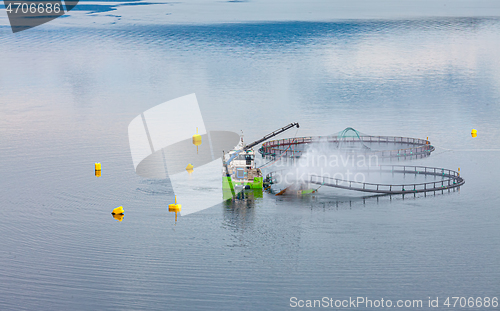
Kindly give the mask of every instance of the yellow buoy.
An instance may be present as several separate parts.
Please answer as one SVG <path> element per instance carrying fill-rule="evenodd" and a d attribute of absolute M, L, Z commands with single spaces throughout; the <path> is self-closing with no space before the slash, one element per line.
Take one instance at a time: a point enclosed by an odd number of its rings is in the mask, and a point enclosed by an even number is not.
<path fill-rule="evenodd" d="M 186 171 L 190 174 L 194 171 L 194 167 L 193 165 L 189 163 L 186 168 Z"/>
<path fill-rule="evenodd" d="M 175 197 L 175 202 L 174 204 L 170 204 L 169 207 L 169 212 L 175 212 L 175 221 L 177 221 L 177 213 L 181 211 L 181 204 L 177 204 L 176 195 Z"/>
<path fill-rule="evenodd" d="M 176 213 L 181 211 L 181 204 L 177 204 L 177 201 L 175 196 L 175 202 L 174 204 L 170 204 L 169 207 L 169 212 L 176 212 Z"/>
<path fill-rule="evenodd" d="M 116 215 L 122 215 L 124 214 L 124 210 L 122 206 L 121 206 L 114 208 L 111 214 Z"/>
<path fill-rule="evenodd" d="M 472 129 L 471 131 L 471 135 L 473 138 L 477 137 L 477 130 L 476 129 Z"/>
<path fill-rule="evenodd" d="M 101 171 L 100 170 L 96 170 L 95 172 L 95 176 L 97 177 L 101 177 Z"/>
<path fill-rule="evenodd" d="M 101 163 L 95 163 L 95 170 L 97 171 L 101 171 Z"/>
<path fill-rule="evenodd" d="M 113 218 L 120 222 L 123 220 L 124 216 L 124 214 L 113 214 L 113 216 L 112 214 Z"/>
<path fill-rule="evenodd" d="M 192 140 L 193 144 L 197 146 L 197 154 L 198 152 L 198 146 L 202 144 L 202 139 L 201 135 L 198 134 L 198 128 L 196 129 L 196 133 L 197 134 L 193 135 Z"/>

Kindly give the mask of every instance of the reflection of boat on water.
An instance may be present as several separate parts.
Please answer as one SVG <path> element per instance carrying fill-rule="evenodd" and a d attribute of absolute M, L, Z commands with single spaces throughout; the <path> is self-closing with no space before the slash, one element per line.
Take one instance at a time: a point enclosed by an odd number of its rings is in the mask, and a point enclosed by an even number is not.
<path fill-rule="evenodd" d="M 257 188 L 255 189 L 244 189 L 240 191 L 235 193 L 234 198 L 232 195 L 231 189 L 223 189 L 224 198 L 228 198 L 232 197 L 235 199 L 239 200 L 254 201 L 257 199 L 262 199 L 263 197 L 263 193 L 262 189 Z"/>
<path fill-rule="evenodd" d="M 224 199 L 228 199 L 231 197 L 235 197 L 236 193 L 235 190 L 246 189 L 258 189 L 262 192 L 263 184 L 263 176 L 261 170 L 255 166 L 255 153 L 253 147 L 295 126 L 299 127 L 299 123 L 290 123 L 290 124 L 275 131 L 254 142 L 247 145 L 244 142 L 242 137 L 234 149 L 224 154 L 223 159 L 222 183 L 224 195 Z"/>
<path fill-rule="evenodd" d="M 232 198 L 231 200 L 227 199 L 224 202 L 224 206 L 226 210 L 235 210 L 253 208 L 257 205 L 259 201 L 262 201 L 263 197 L 263 193 L 262 189 L 244 189 L 236 193 L 234 197 L 229 189 L 224 189 L 224 198 Z"/>

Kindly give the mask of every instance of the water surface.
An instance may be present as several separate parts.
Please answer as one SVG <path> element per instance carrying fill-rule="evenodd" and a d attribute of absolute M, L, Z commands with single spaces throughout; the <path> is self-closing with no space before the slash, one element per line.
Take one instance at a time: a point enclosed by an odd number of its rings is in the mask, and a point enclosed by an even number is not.
<path fill-rule="evenodd" d="M 358 19 L 321 22 L 262 22 L 231 24 L 118 26 L 114 27 L 39 27 L 13 35 L 8 27 L 0 27 L 0 54 L 3 60 L 0 75 L 0 198 L 0 305 L 2 310 L 165 310 L 287 310 L 291 296 L 307 299 L 362 297 L 393 299 L 426 299 L 438 296 L 498 296 L 500 244 L 497 182 L 499 146 L 500 90 L 500 20 L 493 17 L 404 18 Z M 206 126 L 211 130 L 243 131 L 249 142 L 293 121 L 301 123 L 300 131 L 289 131 L 280 137 L 334 134 L 349 126 L 367 134 L 427 138 L 437 147 L 431 157 L 410 162 L 414 164 L 460 169 L 467 183 L 459 191 L 428 196 L 369 199 L 333 197 L 327 199 L 265 196 L 244 202 L 227 203 L 175 220 L 167 207 L 174 199 L 168 180 L 144 180 L 135 174 L 128 145 L 127 124 L 141 112 L 165 101 L 191 93 L 197 95 Z M 114 221 L 109 211 L 122 204 L 126 213 L 123 222 Z M 102 178 L 94 177 L 93 162 L 102 162 Z M 478 138 L 470 138 L 470 129 L 478 128 Z"/>

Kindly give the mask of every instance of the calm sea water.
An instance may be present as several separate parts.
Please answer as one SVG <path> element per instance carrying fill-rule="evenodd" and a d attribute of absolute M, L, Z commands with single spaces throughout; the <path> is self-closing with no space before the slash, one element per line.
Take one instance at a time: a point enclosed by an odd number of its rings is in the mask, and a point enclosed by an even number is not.
<path fill-rule="evenodd" d="M 95 27 L 40 27 L 13 35 L 8 27 L 0 27 L 0 177 L 0 310 L 281 310 L 290 308 L 290 296 L 306 299 L 365 297 L 372 299 L 422 299 L 425 306 L 429 297 L 500 297 L 499 165 L 500 145 L 500 18 L 450 17 L 444 18 L 353 20 L 322 22 L 270 22 L 226 24 Z M 128 144 L 127 125 L 139 113 L 165 101 L 193 92 L 197 95 L 206 126 L 211 130 L 243 131 L 249 142 L 293 121 L 302 126 L 280 137 L 332 134 L 350 126 L 366 134 L 429 138 L 437 148 L 431 157 L 417 160 L 411 164 L 460 169 L 467 183 L 459 191 L 424 197 L 341 198 L 326 195 L 310 198 L 264 196 L 251 201 L 222 204 L 176 220 L 166 207 L 174 200 L 169 180 L 144 180 L 135 174 Z M 122 204 L 126 214 L 122 223 L 111 218 L 110 209 Z M 102 162 L 102 178 L 94 177 L 93 162 Z M 477 128 L 479 137 L 471 139 L 470 129 Z"/>

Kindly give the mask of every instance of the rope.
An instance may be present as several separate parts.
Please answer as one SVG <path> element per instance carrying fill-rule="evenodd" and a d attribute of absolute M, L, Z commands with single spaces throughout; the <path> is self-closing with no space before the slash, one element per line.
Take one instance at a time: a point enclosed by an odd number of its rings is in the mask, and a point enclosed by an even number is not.
<path fill-rule="evenodd" d="M 435 155 L 438 155 L 447 152 L 499 152 L 500 150 L 500 149 L 450 149 L 439 146 L 433 145 L 436 148 L 444 149 L 445 150 L 438 153 L 435 153 Z"/>

